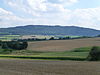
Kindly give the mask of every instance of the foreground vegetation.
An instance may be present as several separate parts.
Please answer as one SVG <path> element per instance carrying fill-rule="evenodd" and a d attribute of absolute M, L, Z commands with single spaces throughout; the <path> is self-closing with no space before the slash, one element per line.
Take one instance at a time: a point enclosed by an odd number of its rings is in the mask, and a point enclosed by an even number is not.
<path fill-rule="evenodd" d="M 31 59 L 48 59 L 52 60 L 50 59 L 61 60 L 76 60 L 81 61 L 83 60 L 96 61 L 100 60 L 100 47 L 96 46 L 95 46 L 91 47 L 93 46 L 87 47 L 77 48 L 73 50 L 59 51 L 61 52 L 57 51 L 52 51 L 54 52 L 50 51 L 36 51 L 28 50 L 26 49 L 28 45 L 28 43 L 24 41 L 0 41 L 0 57 L 3 58 L 16 58 Z"/>
<path fill-rule="evenodd" d="M 87 57 L 91 48 L 92 47 L 86 47 L 84 48 L 78 48 L 71 51 L 56 52 L 44 52 L 38 51 L 24 50 L 16 50 L 11 52 L 9 51 L 8 53 L 4 51 L 3 53 L 3 51 L 1 52 L 0 53 L 0 58 L 16 58 L 31 59 L 48 59 L 52 60 L 50 59 L 61 60 L 76 60 L 81 61 L 86 60 Z"/>

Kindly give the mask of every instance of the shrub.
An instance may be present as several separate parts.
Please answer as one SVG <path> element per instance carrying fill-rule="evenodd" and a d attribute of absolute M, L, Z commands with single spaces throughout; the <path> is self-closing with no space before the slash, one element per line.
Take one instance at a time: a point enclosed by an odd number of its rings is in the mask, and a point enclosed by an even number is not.
<path fill-rule="evenodd" d="M 56 38 L 52 37 L 48 40 L 54 40 Z"/>
<path fill-rule="evenodd" d="M 100 60 L 100 47 L 96 46 L 94 46 L 93 48 L 92 46 L 91 52 L 90 50 L 89 54 L 87 58 L 87 60 L 92 61 L 96 61 Z"/>

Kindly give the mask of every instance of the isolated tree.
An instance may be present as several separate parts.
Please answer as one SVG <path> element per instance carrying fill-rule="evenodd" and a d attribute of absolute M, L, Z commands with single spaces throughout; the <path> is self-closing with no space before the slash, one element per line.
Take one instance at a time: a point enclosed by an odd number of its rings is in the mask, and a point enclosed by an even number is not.
<path fill-rule="evenodd" d="M 100 37 L 100 35 L 97 35 L 97 37 Z"/>
<path fill-rule="evenodd" d="M 7 44 L 8 43 L 3 42 L 5 43 L 2 43 L 2 49 L 9 49 L 9 48 Z"/>
<path fill-rule="evenodd" d="M 0 39 L 0 47 L 2 45 L 2 41 Z"/>
<path fill-rule="evenodd" d="M 100 60 L 100 47 L 96 46 L 92 47 L 92 48 L 87 58 L 87 60 L 93 61 L 97 61 Z"/>
<path fill-rule="evenodd" d="M 48 40 L 54 40 L 54 37 L 52 37 Z"/>

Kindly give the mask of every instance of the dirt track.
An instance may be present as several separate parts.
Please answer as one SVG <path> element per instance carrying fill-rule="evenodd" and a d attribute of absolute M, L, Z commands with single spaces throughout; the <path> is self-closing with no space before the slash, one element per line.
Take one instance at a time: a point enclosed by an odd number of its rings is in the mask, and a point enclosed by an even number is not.
<path fill-rule="evenodd" d="M 31 42 L 29 42 L 29 45 L 28 50 L 41 51 L 62 51 L 71 50 L 75 48 L 83 47 L 94 46 L 100 46 L 100 38 L 89 38 L 87 39 L 81 39 L 67 40 L 57 40 L 45 41 Z"/>
<path fill-rule="evenodd" d="M 58 61 L 42 60 L 28 60 L 12 59 L 0 59 L 0 75 L 100 75 L 100 62 L 87 62 L 85 61 L 86 62 L 74 61 Z"/>

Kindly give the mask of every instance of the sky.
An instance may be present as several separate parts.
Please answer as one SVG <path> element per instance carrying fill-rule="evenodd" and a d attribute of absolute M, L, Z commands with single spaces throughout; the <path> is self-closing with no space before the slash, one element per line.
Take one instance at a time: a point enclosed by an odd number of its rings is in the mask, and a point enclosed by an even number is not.
<path fill-rule="evenodd" d="M 13 27 L 17 26 L 32 25 L 48 25 L 55 26 L 53 25 L 70 26 L 77 26 L 82 27 L 91 28 L 95 29 L 100 30 L 100 0 L 0 0 L 0 28 Z"/>

